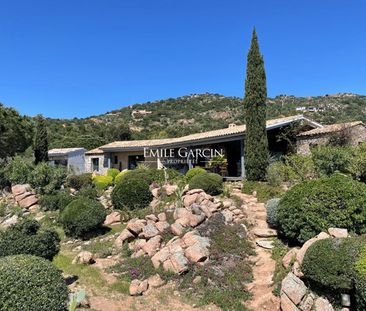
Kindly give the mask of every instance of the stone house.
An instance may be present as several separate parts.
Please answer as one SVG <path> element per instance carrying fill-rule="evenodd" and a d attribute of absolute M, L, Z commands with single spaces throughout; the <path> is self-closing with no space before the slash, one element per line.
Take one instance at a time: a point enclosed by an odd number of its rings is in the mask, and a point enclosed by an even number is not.
<path fill-rule="evenodd" d="M 366 141 L 366 128 L 364 123 L 360 121 L 353 122 L 343 123 L 321 126 L 323 127 L 318 127 L 311 130 L 300 133 L 297 137 L 297 153 L 306 155 L 311 153 L 311 147 L 319 145 L 327 145 L 333 141 L 337 140 L 341 143 L 346 143 L 352 145 L 358 145 L 358 144 Z"/>

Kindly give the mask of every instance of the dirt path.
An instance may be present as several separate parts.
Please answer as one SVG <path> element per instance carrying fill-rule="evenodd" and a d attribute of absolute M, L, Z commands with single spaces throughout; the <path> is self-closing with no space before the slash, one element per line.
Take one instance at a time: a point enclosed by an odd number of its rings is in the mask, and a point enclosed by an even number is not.
<path fill-rule="evenodd" d="M 256 311 L 275 311 L 280 310 L 280 299 L 272 294 L 273 289 L 272 278 L 275 268 L 275 262 L 271 257 L 271 250 L 258 245 L 258 243 L 267 247 L 268 242 L 270 237 L 276 235 L 276 231 L 269 228 L 266 219 L 266 209 L 264 203 L 258 203 L 254 196 L 242 194 L 239 189 L 232 192 L 244 201 L 243 208 L 247 216 L 247 220 L 251 225 L 251 229 L 249 230 L 249 234 L 255 244 L 255 249 L 256 255 L 251 258 L 253 262 L 253 279 L 252 283 L 248 284 L 248 290 L 252 293 L 253 297 L 250 303 L 249 307 Z"/>

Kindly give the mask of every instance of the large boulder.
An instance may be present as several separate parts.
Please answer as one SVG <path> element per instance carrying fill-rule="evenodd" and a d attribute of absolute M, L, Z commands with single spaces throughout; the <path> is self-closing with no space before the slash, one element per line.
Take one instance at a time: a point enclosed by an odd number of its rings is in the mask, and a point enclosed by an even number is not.
<path fill-rule="evenodd" d="M 20 184 L 12 186 L 11 190 L 13 195 L 15 196 L 20 195 L 28 191 L 29 188 L 30 190 L 30 185 L 26 184 Z"/>
<path fill-rule="evenodd" d="M 124 229 L 117 238 L 114 244 L 118 248 L 122 247 L 123 243 L 126 241 L 132 241 L 135 237 L 128 229 Z"/>
<path fill-rule="evenodd" d="M 23 208 L 27 208 L 27 209 L 32 206 L 38 203 L 38 199 L 36 195 L 31 195 L 29 196 L 28 196 L 18 202 L 19 206 Z"/>
<path fill-rule="evenodd" d="M 108 225 L 117 224 L 121 222 L 121 216 L 120 212 L 116 211 L 113 211 L 113 212 L 108 215 L 107 215 L 105 220 L 104 225 Z"/>
<path fill-rule="evenodd" d="M 135 218 L 129 221 L 126 227 L 126 229 L 127 229 L 135 235 L 137 235 L 141 233 L 143 229 L 146 224 L 146 220 L 143 220 Z"/>
<path fill-rule="evenodd" d="M 159 234 L 159 230 L 156 227 L 154 223 L 148 223 L 143 227 L 142 231 L 139 235 L 139 237 L 145 238 L 148 239 L 152 238 L 158 235 Z"/>
<path fill-rule="evenodd" d="M 282 281 L 282 285 L 281 292 L 287 295 L 288 298 L 296 305 L 298 305 L 307 292 L 307 288 L 302 280 L 301 280 L 292 273 L 290 272 Z"/>
<path fill-rule="evenodd" d="M 149 257 L 151 257 L 156 254 L 160 247 L 161 241 L 162 241 L 162 237 L 159 235 L 156 236 L 150 239 L 145 243 L 143 244 L 141 248 L 144 252 L 148 254 Z"/>
<path fill-rule="evenodd" d="M 72 264 L 91 264 L 95 262 L 94 259 L 94 257 L 92 253 L 88 251 L 82 251 L 73 259 Z"/>

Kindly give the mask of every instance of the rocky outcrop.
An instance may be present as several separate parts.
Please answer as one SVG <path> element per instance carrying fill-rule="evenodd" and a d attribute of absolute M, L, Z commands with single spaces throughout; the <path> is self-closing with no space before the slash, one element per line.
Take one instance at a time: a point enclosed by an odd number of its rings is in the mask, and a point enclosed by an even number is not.
<path fill-rule="evenodd" d="M 37 204 L 38 204 L 38 199 L 36 195 L 32 190 L 30 186 L 31 185 L 26 184 L 20 185 L 21 184 L 12 186 L 11 190 L 14 200 L 15 203 L 21 207 L 27 209 Z"/>
<path fill-rule="evenodd" d="M 96 261 L 94 261 L 94 257 L 92 253 L 88 251 L 82 251 L 73 259 L 72 264 L 92 264 Z"/>

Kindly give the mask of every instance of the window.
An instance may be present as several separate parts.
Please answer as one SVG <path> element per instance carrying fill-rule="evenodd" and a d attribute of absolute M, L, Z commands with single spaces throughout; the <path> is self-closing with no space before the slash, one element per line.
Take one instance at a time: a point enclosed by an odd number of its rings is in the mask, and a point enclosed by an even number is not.
<path fill-rule="evenodd" d="M 141 163 L 145 161 L 144 155 L 132 155 L 128 156 L 128 169 L 135 169 L 139 163 Z"/>
<path fill-rule="evenodd" d="M 114 157 L 114 164 L 117 165 L 118 163 L 118 157 L 116 154 Z"/>
<path fill-rule="evenodd" d="M 95 171 L 99 171 L 99 158 L 92 158 L 92 170 Z"/>

